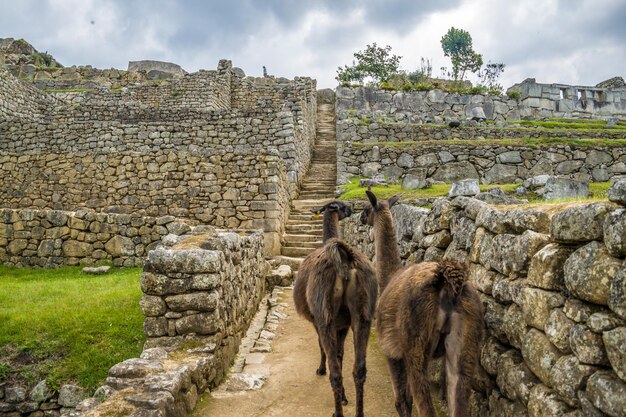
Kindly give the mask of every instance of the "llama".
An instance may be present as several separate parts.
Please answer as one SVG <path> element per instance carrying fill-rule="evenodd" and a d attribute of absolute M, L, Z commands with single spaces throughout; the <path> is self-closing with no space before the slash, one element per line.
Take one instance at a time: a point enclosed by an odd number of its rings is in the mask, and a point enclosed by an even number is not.
<path fill-rule="evenodd" d="M 347 404 L 342 376 L 342 369 L 345 339 L 350 328 L 353 332 L 355 356 L 353 373 L 356 389 L 356 417 L 363 417 L 363 397 L 366 374 L 366 350 L 377 299 L 377 284 L 374 270 L 370 262 L 366 257 L 349 245 L 338 238 L 338 222 L 351 214 L 349 207 L 343 203 L 334 201 L 319 209 L 312 210 L 316 213 L 324 212 L 324 246 L 310 253 L 301 264 L 294 285 L 293 293 L 295 306 L 298 314 L 313 323 L 317 333 L 321 356 L 320 364 L 316 373 L 323 376 L 326 372 L 326 359 L 328 359 L 329 377 L 334 396 L 335 410 L 333 417 L 340 417 L 344 416 L 342 406 Z"/>
<path fill-rule="evenodd" d="M 445 374 L 449 415 L 454 417 L 469 416 L 470 383 L 479 361 L 479 351 L 483 326 L 482 305 L 477 292 L 467 281 L 467 267 L 454 261 L 426 262 L 405 266 L 401 265 L 395 229 L 390 209 L 398 200 L 399 196 L 378 202 L 372 191 L 366 191 L 371 205 L 361 214 L 361 222 L 374 227 L 377 276 L 380 295 L 377 309 L 376 326 L 380 348 L 387 357 L 396 399 L 395 404 L 398 414 L 402 417 L 412 416 L 412 405 L 414 401 L 420 417 L 436 417 L 430 393 L 430 386 L 427 376 L 428 364 L 431 359 L 445 355 Z"/>

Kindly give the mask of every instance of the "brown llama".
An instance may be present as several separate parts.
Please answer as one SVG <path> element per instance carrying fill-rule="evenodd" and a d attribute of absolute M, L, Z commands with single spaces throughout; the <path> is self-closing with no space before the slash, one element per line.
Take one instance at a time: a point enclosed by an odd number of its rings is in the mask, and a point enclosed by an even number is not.
<path fill-rule="evenodd" d="M 342 376 L 342 369 L 345 339 L 350 328 L 353 333 L 355 357 L 353 376 L 356 388 L 356 417 L 363 417 L 363 397 L 366 374 L 366 352 L 372 321 L 374 317 L 377 295 L 377 285 L 374 269 L 367 258 L 348 244 L 338 239 L 338 221 L 352 214 L 349 207 L 342 202 L 334 201 L 321 208 L 312 210 L 315 214 L 324 213 L 324 246 L 315 250 L 306 257 L 300 266 L 294 285 L 293 296 L 296 309 L 298 313 L 313 324 L 317 333 L 321 356 L 320 364 L 316 373 L 323 376 L 326 372 L 326 359 L 328 359 L 329 377 L 334 396 L 335 410 L 333 417 L 343 417 L 343 405 L 347 404 Z"/>
<path fill-rule="evenodd" d="M 370 204 L 361 215 L 361 222 L 374 227 L 377 275 L 380 295 L 377 309 L 376 326 L 380 348 L 387 357 L 396 399 L 395 404 L 398 414 L 402 417 L 411 416 L 414 401 L 420 417 L 436 417 L 432 401 L 427 373 L 429 360 L 445 355 L 445 375 L 449 415 L 453 417 L 468 416 L 471 381 L 479 363 L 479 352 L 483 326 L 483 312 L 478 293 L 467 280 L 467 267 L 454 261 L 426 262 L 402 267 L 397 243 L 395 228 L 390 209 L 398 201 L 399 195 L 379 203 L 372 191 L 366 191 Z"/>

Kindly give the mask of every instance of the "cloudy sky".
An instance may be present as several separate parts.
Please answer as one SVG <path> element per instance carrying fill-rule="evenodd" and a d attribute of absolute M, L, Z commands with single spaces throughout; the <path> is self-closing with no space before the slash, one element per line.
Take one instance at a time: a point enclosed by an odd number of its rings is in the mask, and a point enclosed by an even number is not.
<path fill-rule="evenodd" d="M 174 62 L 191 72 L 200 69 L 215 69 L 220 58 L 229 58 L 248 75 L 261 76 L 263 64 L 271 74 L 291 78 L 300 74 L 317 78 L 319 87 L 335 87 L 336 67 L 353 62 L 353 53 L 374 42 L 391 45 L 394 53 L 402 56 L 401 67 L 407 70 L 418 69 L 421 57 L 432 59 L 434 76 L 439 75 L 441 66 L 452 66 L 441 50 L 440 39 L 451 26 L 467 30 L 472 36 L 475 50 L 483 55 L 485 61 L 502 62 L 507 65 L 501 81 L 505 88 L 528 77 L 535 77 L 538 82 L 592 85 L 616 75 L 626 76 L 626 1 L 618 0 L 298 0 L 0 0 L 0 37 L 24 38 L 40 51 L 47 51 L 63 64 L 126 69 L 129 60 L 152 59 Z"/>

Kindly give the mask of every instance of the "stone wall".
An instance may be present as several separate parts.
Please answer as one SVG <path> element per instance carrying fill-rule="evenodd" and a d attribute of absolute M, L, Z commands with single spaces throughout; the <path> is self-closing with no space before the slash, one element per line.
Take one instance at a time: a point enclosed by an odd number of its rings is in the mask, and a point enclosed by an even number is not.
<path fill-rule="evenodd" d="M 338 181 L 342 183 L 352 176 L 370 177 L 381 174 L 392 180 L 418 181 L 425 185 L 426 179 L 448 182 L 468 178 L 478 178 L 485 183 L 519 182 L 538 174 L 556 174 L 589 180 L 604 181 L 626 174 L 626 148 L 622 145 L 599 144 L 595 146 L 551 143 L 547 141 L 526 145 L 515 143 L 515 139 L 525 140 L 567 137 L 573 139 L 601 139 L 605 142 L 626 138 L 626 131 L 619 129 L 572 130 L 512 127 L 501 121 L 505 119 L 519 119 L 520 110 L 516 101 L 501 97 L 447 93 L 441 90 L 408 93 L 360 88 L 338 87 L 337 92 L 336 122 L 338 171 Z M 488 119 L 500 120 L 496 125 L 450 127 L 446 125 L 435 125 L 451 119 L 466 119 L 476 107 L 482 107 Z M 500 144 L 487 142 L 502 139 Z"/>
<path fill-rule="evenodd" d="M 580 146 L 557 144 L 541 146 L 500 145 L 488 144 L 455 144 L 443 140 L 398 146 L 359 144 L 338 144 L 338 181 L 345 181 L 351 176 L 372 177 L 380 173 L 392 181 L 418 179 L 423 185 L 427 179 L 449 183 L 458 180 L 475 177 L 484 183 L 516 183 L 537 175 L 548 174 L 564 175 L 578 179 L 601 182 L 626 175 L 626 147 Z"/>
<path fill-rule="evenodd" d="M 58 100 L 44 94 L 27 82 L 23 82 L 16 78 L 11 76 L 4 68 L 0 67 L 0 126 L 6 121 L 17 120 L 25 120 L 32 121 L 41 117 L 49 106 L 53 106 L 59 104 Z"/>
<path fill-rule="evenodd" d="M 626 358 L 623 347 L 626 341 L 626 208 L 606 203 L 578 204 L 558 210 L 551 206 L 524 207 L 502 210 L 474 199 L 459 197 L 453 200 L 439 199 L 430 210 L 402 205 L 392 208 L 402 258 L 409 262 L 450 258 L 468 262 L 470 270 L 470 280 L 480 292 L 484 307 L 487 332 L 481 351 L 481 366 L 492 379 L 494 388 L 485 392 L 474 392 L 472 396 L 472 415 L 509 416 L 622 416 L 626 406 Z M 345 238 L 369 255 L 373 255 L 373 230 L 359 224 L 359 214 L 343 221 Z M 626 206 L 626 183 L 615 186 L 614 200 Z M 616 196 L 621 186 L 621 197 Z"/>
<path fill-rule="evenodd" d="M 621 80 L 621 86 L 608 88 L 601 87 L 602 83 L 595 87 L 587 86 L 573 86 L 561 84 L 551 84 L 537 83 L 534 78 L 529 78 L 509 88 L 508 91 L 515 90 L 520 91 L 520 106 L 528 110 L 533 117 L 560 117 L 599 118 L 605 116 L 617 116 L 623 119 L 626 118 L 626 87 L 622 78 L 617 76 L 613 81 Z"/>
<path fill-rule="evenodd" d="M 80 210 L 73 212 L 50 210 L 22 210 L 0 209 L 0 263 L 15 266 L 55 267 L 65 265 L 89 265 L 97 262 L 108 261 L 117 266 L 141 266 L 147 253 L 167 234 L 179 235 L 191 230 L 186 223 L 176 220 L 173 216 L 151 217 L 134 214 L 116 214 L 98 213 L 91 210 Z"/>
<path fill-rule="evenodd" d="M 276 252 L 291 198 L 295 197 L 309 165 L 315 136 L 316 112 L 315 81 L 307 78 L 262 84 L 233 69 L 230 61 L 222 60 L 216 71 L 203 71 L 159 84 L 146 84 L 113 91 L 100 89 L 90 92 L 55 93 L 68 100 L 66 104 L 27 85 L 35 93 L 30 96 L 47 98 L 50 105 L 37 107 L 30 101 L 15 106 L 14 116 L 0 122 L 0 207 L 74 210 L 84 207 L 110 212 L 135 213 L 152 216 L 171 215 L 221 227 L 262 227 L 266 233 L 266 249 Z M 12 109 L 14 86 L 21 83 L 3 70 L 0 78 L 8 87 L 0 92 L 0 105 Z M 248 93 L 249 101 L 240 99 Z"/>
<path fill-rule="evenodd" d="M 28 389 L 23 385 L 0 384 L 0 416 L 40 415 L 57 416 L 62 415 L 100 417 L 115 415 L 136 416 L 186 417 L 193 410 L 200 396 L 206 389 L 216 386 L 223 378 L 234 358 L 239 346 L 265 292 L 265 275 L 268 270 L 264 257 L 263 233 L 237 231 L 202 234 L 202 230 L 195 228 L 192 235 L 170 240 L 173 247 L 160 247 L 150 252 L 142 274 L 141 286 L 144 293 L 139 303 L 145 316 L 144 331 L 148 338 L 140 358 L 129 359 L 115 365 L 111 368 L 103 386 L 97 389 L 93 397 L 87 399 L 84 390 L 74 385 L 64 385 L 57 394 L 43 381 Z"/>
<path fill-rule="evenodd" d="M 373 114 L 384 114 L 399 120 L 403 120 L 414 123 L 440 123 L 447 120 L 471 118 L 476 107 L 482 108 L 487 119 L 498 120 L 512 120 L 546 118 L 602 118 L 610 116 L 626 119 L 626 87 L 615 88 L 575 87 L 556 84 L 537 84 L 531 79 L 510 88 L 521 91 L 520 101 L 505 96 L 475 95 L 448 92 L 441 90 L 403 92 L 392 90 L 383 90 L 366 87 L 340 87 L 336 88 L 337 100 L 337 111 L 342 112 L 351 110 Z M 560 90 L 565 90 L 569 97 L 560 100 Z M 578 98 L 576 91 L 581 91 L 582 98 Z"/>
<path fill-rule="evenodd" d="M 77 408 L 85 414 L 92 417 L 109 415 L 112 410 L 124 410 L 124 415 L 134 416 L 147 415 L 174 417 L 184 417 L 192 411 L 203 391 L 217 385 L 222 379 L 234 358 L 240 343 L 265 291 L 265 274 L 268 270 L 263 255 L 263 237 L 261 233 L 245 233 L 226 232 L 213 235 L 198 235 L 181 240 L 171 248 L 160 248 L 151 252 L 144 267 L 141 284 L 144 294 L 140 302 L 145 317 L 144 328 L 147 339 L 141 358 L 127 360 L 112 367 L 103 387 L 98 390 L 109 398 L 97 406 L 98 398 L 88 399 Z"/>

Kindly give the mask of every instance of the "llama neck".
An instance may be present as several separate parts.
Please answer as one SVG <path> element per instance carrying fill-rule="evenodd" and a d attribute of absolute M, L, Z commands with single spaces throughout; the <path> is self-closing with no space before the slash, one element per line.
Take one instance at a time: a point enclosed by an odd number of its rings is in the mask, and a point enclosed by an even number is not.
<path fill-rule="evenodd" d="M 323 239 L 324 243 L 329 239 L 338 237 L 339 220 L 337 212 L 333 212 L 325 211 L 323 219 Z"/>
<path fill-rule="evenodd" d="M 382 292 L 389 282 L 390 278 L 401 268 L 401 263 L 398 245 L 396 239 L 396 233 L 394 223 L 390 213 L 388 210 L 379 214 L 375 222 L 375 246 L 377 270 L 377 275 L 380 292 Z"/>

